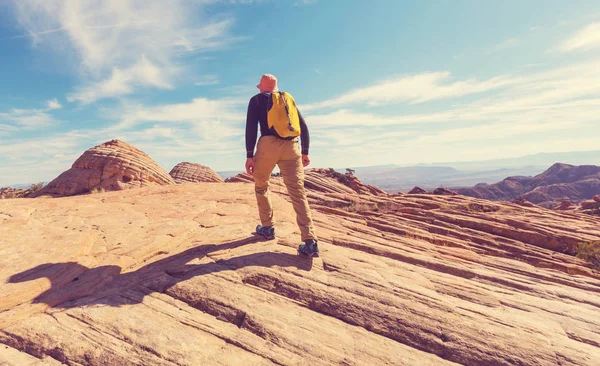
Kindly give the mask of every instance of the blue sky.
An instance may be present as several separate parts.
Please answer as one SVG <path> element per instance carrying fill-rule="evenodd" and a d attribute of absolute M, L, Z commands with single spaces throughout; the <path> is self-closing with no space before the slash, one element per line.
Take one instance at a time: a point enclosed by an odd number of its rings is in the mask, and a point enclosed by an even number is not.
<path fill-rule="evenodd" d="M 311 157 L 314 167 L 336 167 L 480 160 L 513 157 L 542 152 L 599 150 L 600 82 L 600 1 L 468 1 L 234 0 L 113 0 L 109 1 L 11 0 L 0 3 L 0 186 L 50 180 L 68 168 L 85 149 L 117 137 L 144 150 L 168 171 L 179 161 L 194 161 L 219 170 L 243 170 L 245 110 L 261 74 L 272 73 L 280 79 L 280 88 L 294 95 L 311 131 Z"/>

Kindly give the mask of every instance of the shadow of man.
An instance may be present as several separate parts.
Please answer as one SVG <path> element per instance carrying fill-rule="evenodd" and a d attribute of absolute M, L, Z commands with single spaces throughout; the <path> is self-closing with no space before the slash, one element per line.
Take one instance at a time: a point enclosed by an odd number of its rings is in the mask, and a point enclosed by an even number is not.
<path fill-rule="evenodd" d="M 275 266 L 286 267 L 294 267 L 299 270 L 310 271 L 312 267 L 312 260 L 291 254 L 276 252 L 261 252 L 203 264 L 188 264 L 191 260 L 204 258 L 213 252 L 233 249 L 262 240 L 254 236 L 247 238 L 218 245 L 214 244 L 201 245 L 151 263 L 132 272 L 121 273 L 122 267 L 111 265 L 89 268 L 76 262 L 50 263 L 40 265 L 10 277 L 8 283 L 19 283 L 44 278 L 50 279 L 51 287 L 33 299 L 31 303 L 42 303 L 54 308 L 69 308 L 86 305 L 101 304 L 117 307 L 126 304 L 141 303 L 145 296 L 155 291 L 145 287 L 148 291 L 140 294 L 139 298 L 125 300 L 118 296 L 107 297 L 125 290 L 133 286 L 149 283 L 167 275 L 169 280 L 165 288 L 200 275 L 252 266 L 271 267 Z"/>

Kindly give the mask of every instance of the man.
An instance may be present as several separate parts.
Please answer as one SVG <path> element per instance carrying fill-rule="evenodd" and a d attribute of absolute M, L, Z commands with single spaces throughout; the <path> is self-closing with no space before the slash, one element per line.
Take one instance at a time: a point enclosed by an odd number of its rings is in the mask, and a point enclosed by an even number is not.
<path fill-rule="evenodd" d="M 255 189 L 261 224 L 257 226 L 256 232 L 269 240 L 275 237 L 273 214 L 273 209 L 270 197 L 269 180 L 275 165 L 278 165 L 292 202 L 297 218 L 297 223 L 300 229 L 303 243 L 298 246 L 299 253 L 312 257 L 317 256 L 319 252 L 316 235 L 304 186 L 304 168 L 311 163 L 308 154 L 310 141 L 308 127 L 296 106 L 293 97 L 288 93 L 279 93 L 276 78 L 272 75 L 266 74 L 261 77 L 260 83 L 256 86 L 261 92 L 251 98 L 248 106 L 246 126 L 246 149 L 247 155 L 246 172 L 254 177 Z M 255 155 L 254 152 L 259 124 L 261 133 Z M 298 144 L 298 136 L 302 145 L 301 153 Z"/>

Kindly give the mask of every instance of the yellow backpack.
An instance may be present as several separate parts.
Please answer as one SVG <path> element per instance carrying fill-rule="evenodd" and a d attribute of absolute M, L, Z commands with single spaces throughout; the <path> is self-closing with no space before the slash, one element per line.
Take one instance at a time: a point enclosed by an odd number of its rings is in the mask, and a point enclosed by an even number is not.
<path fill-rule="evenodd" d="M 295 101 L 291 94 L 284 92 L 279 92 L 277 93 L 272 93 L 272 108 L 267 113 L 267 122 L 269 129 L 275 132 L 280 138 L 287 139 L 295 138 L 301 134 L 299 116 Z"/>

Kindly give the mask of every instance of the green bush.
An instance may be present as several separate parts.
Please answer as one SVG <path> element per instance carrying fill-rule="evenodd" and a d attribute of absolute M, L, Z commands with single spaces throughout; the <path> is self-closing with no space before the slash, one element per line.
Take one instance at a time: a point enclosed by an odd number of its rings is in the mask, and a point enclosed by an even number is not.
<path fill-rule="evenodd" d="M 357 212 L 374 211 L 378 211 L 378 206 L 376 203 L 358 202 L 353 202 L 348 208 L 347 206 L 347 211 L 352 212 Z"/>
<path fill-rule="evenodd" d="M 329 172 L 333 178 L 335 178 L 339 182 L 345 185 L 348 185 L 349 181 L 347 176 L 341 173 L 336 171 L 332 168 L 329 168 Z"/>
<path fill-rule="evenodd" d="M 600 269 L 600 240 L 595 242 L 582 242 L 578 244 L 577 251 L 577 257 L 588 262 L 592 264 L 593 268 Z"/>
<path fill-rule="evenodd" d="M 42 189 L 44 186 L 43 182 L 38 182 L 38 183 L 31 185 L 28 190 L 33 191 L 31 192 L 36 192 Z"/>

